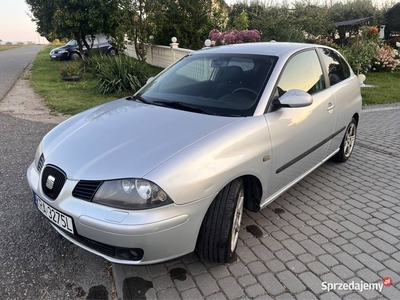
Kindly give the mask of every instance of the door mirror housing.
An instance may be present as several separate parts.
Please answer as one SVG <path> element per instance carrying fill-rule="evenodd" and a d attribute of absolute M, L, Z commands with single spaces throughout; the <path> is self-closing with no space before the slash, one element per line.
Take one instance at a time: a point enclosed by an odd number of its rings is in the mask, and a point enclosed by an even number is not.
<path fill-rule="evenodd" d="M 146 82 L 146 84 L 148 84 L 153 81 L 155 77 L 149 77 Z"/>
<path fill-rule="evenodd" d="M 293 89 L 288 91 L 283 95 L 277 99 L 273 100 L 273 105 L 278 108 L 283 107 L 295 108 L 304 107 L 311 105 L 313 103 L 313 99 L 311 95 L 301 90 L 295 89 Z"/>

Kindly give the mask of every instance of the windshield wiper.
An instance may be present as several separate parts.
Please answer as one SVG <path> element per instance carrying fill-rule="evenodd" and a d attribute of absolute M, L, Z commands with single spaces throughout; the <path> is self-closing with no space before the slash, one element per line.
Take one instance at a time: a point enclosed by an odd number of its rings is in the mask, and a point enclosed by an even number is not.
<path fill-rule="evenodd" d="M 196 112 L 211 115 L 217 115 L 216 113 L 209 110 L 203 109 L 199 107 L 191 105 L 186 103 L 175 101 L 154 101 L 155 104 L 157 104 L 175 108 L 193 112 Z"/>
<path fill-rule="evenodd" d="M 125 100 L 132 100 L 136 101 L 137 100 L 141 102 L 147 104 L 151 104 L 151 105 L 154 103 L 145 99 L 140 95 L 133 95 L 125 98 L 127 99 Z"/>

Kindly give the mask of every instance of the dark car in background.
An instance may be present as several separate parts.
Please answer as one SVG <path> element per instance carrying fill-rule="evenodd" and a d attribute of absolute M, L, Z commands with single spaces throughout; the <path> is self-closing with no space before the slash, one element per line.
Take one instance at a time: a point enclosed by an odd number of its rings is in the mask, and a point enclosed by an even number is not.
<path fill-rule="evenodd" d="M 77 41 L 73 39 L 69 41 L 66 45 L 52 49 L 50 53 L 50 58 L 56 60 L 67 60 L 72 59 L 70 60 L 80 59 L 81 55 L 79 51 L 79 47 Z M 92 36 L 87 36 L 86 39 L 87 43 L 90 45 L 92 50 L 99 51 L 111 55 L 116 55 L 117 51 L 114 46 L 113 46 L 109 37 L 105 35 L 96 35 Z M 85 55 L 88 55 L 87 47 L 83 46 L 83 51 Z"/>

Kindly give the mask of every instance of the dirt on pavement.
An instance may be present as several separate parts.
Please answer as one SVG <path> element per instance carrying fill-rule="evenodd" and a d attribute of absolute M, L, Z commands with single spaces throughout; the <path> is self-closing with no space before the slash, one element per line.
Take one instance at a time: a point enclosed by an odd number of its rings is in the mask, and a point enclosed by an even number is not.
<path fill-rule="evenodd" d="M 30 84 L 29 77 L 31 70 L 31 64 L 25 70 L 8 93 L 0 103 L 0 112 L 6 113 L 15 117 L 32 121 L 36 121 L 45 123 L 58 124 L 72 116 L 55 113 L 45 106 L 44 101 L 33 89 Z"/>

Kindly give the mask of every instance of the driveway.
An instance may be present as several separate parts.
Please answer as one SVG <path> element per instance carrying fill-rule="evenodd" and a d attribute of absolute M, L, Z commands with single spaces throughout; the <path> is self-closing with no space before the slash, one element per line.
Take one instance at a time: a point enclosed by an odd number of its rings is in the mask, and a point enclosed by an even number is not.
<path fill-rule="evenodd" d="M 260 213 L 247 212 L 243 222 L 237 256 L 231 263 L 225 265 L 203 262 L 194 254 L 163 264 L 145 267 L 132 267 L 113 265 L 113 269 L 119 297 L 126 299 L 154 298 L 163 299 L 311 299 L 373 299 L 377 298 L 400 299 L 400 115 L 400 105 L 386 105 L 363 109 L 355 151 L 348 162 L 340 164 L 329 162 L 305 178 Z M 365 283 L 381 283 L 385 277 L 390 277 L 391 284 L 377 291 Z M 349 287 L 359 290 L 342 290 Z M 351 283 L 348 287 L 339 283 Z M 336 282 L 335 290 L 331 289 Z"/>
<path fill-rule="evenodd" d="M 0 222 L 1 226 L 0 241 L 0 299 L 104 299 L 111 298 L 113 291 L 112 280 L 109 275 L 110 266 L 102 259 L 76 247 L 57 234 L 35 208 L 31 192 L 26 181 L 26 171 L 34 157 L 37 146 L 42 138 L 54 125 L 30 121 L 8 115 L 0 112 Z M 15 80 L 33 59 L 41 47 L 31 46 L 0 52 L 0 111 L 6 111 L 12 114 L 27 116 L 49 122 L 56 120 L 53 116 L 43 116 L 42 105 L 40 98 L 34 94 L 26 80 L 20 80 L 14 85 Z M 21 49 L 26 52 L 17 54 L 13 52 Z M 11 90 L 3 100 L 3 95 L 13 86 Z"/>

